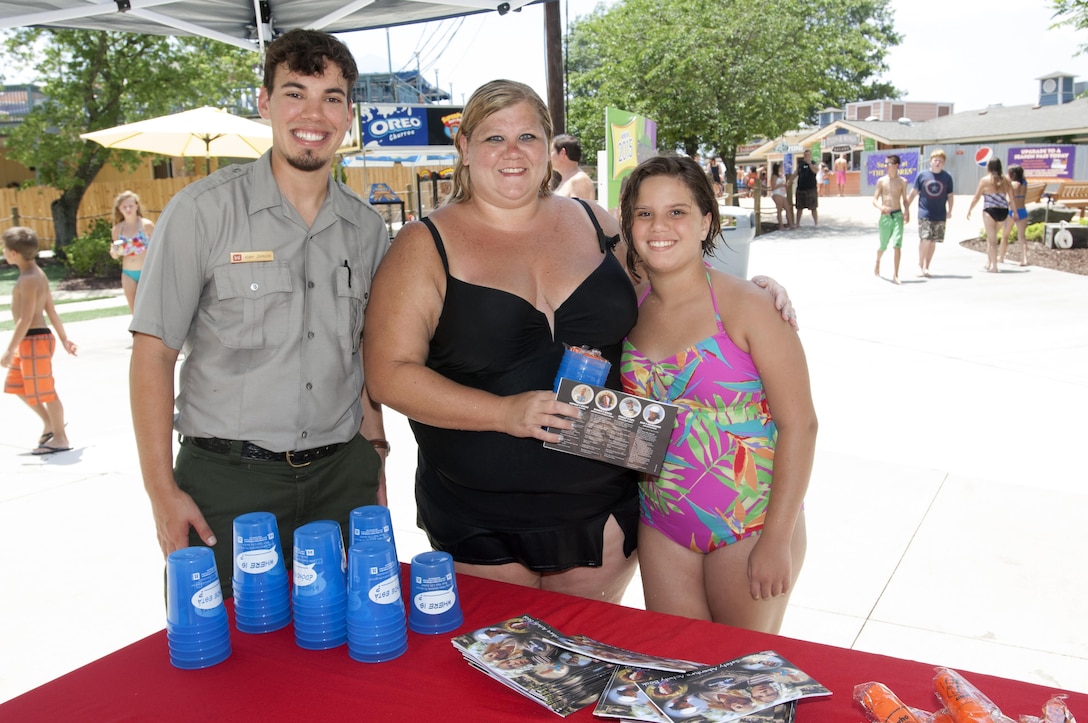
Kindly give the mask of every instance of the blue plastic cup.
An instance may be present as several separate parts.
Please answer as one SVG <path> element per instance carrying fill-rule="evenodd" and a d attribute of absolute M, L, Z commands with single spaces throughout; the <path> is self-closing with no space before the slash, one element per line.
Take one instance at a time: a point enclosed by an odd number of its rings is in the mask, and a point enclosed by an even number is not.
<path fill-rule="evenodd" d="M 592 350 L 585 347 L 577 348 L 565 344 L 565 350 L 553 383 L 553 392 L 558 392 L 561 378 L 565 378 L 597 386 L 605 386 L 610 369 L 611 363 L 603 358 L 598 350 Z"/>
<path fill-rule="evenodd" d="M 292 617 L 290 605 L 280 610 L 271 610 L 261 613 L 255 613 L 251 614 L 236 610 L 235 617 L 235 625 L 240 632 L 251 633 L 263 633 L 281 629 L 291 622 Z"/>
<path fill-rule="evenodd" d="M 348 620 L 357 625 L 380 624 L 398 619 L 404 620 L 405 613 L 400 586 L 400 566 L 393 554 L 391 544 L 379 541 L 364 541 L 353 544 L 349 552 L 349 579 Z"/>
<path fill-rule="evenodd" d="M 284 627 L 291 621 L 290 602 L 290 589 L 275 515 L 267 512 L 253 512 L 236 517 L 233 524 L 234 550 L 232 586 L 236 613 L 236 625 L 240 631 L 250 633 L 270 632 Z"/>
<path fill-rule="evenodd" d="M 407 638 L 405 637 L 404 641 L 400 644 L 394 647 L 387 647 L 383 646 L 381 649 L 372 651 L 363 649 L 358 646 L 353 646 L 350 640 L 348 644 L 348 652 L 350 657 L 355 661 L 367 663 L 379 663 L 391 661 L 404 654 L 408 650 Z"/>
<path fill-rule="evenodd" d="M 406 630 L 406 623 L 403 619 L 392 618 L 387 622 L 383 623 L 361 622 L 363 623 L 355 622 L 349 618 L 346 622 L 346 628 L 349 636 L 354 636 L 360 639 L 364 636 L 369 636 L 376 637 L 388 635 L 399 634 Z"/>
<path fill-rule="evenodd" d="M 230 655 L 232 651 L 229 641 L 224 646 L 195 653 L 176 652 L 171 648 L 170 661 L 174 667 L 185 670 L 193 670 L 207 668 L 226 660 Z"/>
<path fill-rule="evenodd" d="M 353 509 L 350 514 L 350 527 L 351 533 L 348 547 L 360 541 L 374 540 L 385 541 L 392 545 L 394 559 L 398 559 L 390 512 L 387 507 L 379 505 L 370 505 Z"/>
<path fill-rule="evenodd" d="M 315 521 L 297 528 L 294 535 L 293 578 L 292 600 L 296 610 L 301 606 L 316 606 L 333 605 L 346 599 L 346 583 L 345 579 L 346 559 L 339 523 L 331 521 Z"/>
<path fill-rule="evenodd" d="M 179 549 L 171 553 L 167 559 L 167 622 L 180 632 L 187 632 L 189 628 L 215 627 L 224 623 L 227 619 L 223 598 L 213 552 L 210 548 L 199 546 Z"/>
<path fill-rule="evenodd" d="M 214 652 L 225 645 L 230 646 L 230 633 L 229 628 L 217 634 L 192 638 L 188 636 L 178 636 L 168 633 L 168 643 L 171 654 L 178 655 Z"/>
<path fill-rule="evenodd" d="M 350 657 L 361 662 L 385 662 L 401 655 L 407 648 L 407 624 L 400 586 L 400 566 L 393 554 L 391 543 L 371 540 L 354 543 L 349 551 L 349 599 L 347 615 L 347 639 Z"/>
<path fill-rule="evenodd" d="M 180 669 L 196 669 L 208 667 L 223 661 L 231 654 L 229 625 L 213 553 L 208 547 L 191 547 L 177 550 L 167 557 L 167 637 L 171 663 Z"/>
<path fill-rule="evenodd" d="M 414 632 L 426 634 L 440 634 L 454 630 L 464 622 L 457 589 L 453 560 L 449 552 L 429 551 L 418 554 L 411 559 L 410 578 L 410 594 L 408 606 L 408 625 Z"/>
<path fill-rule="evenodd" d="M 262 588 L 272 586 L 287 586 L 287 576 L 276 517 L 272 513 L 264 512 L 253 512 L 238 516 L 233 520 L 234 546 L 234 555 L 233 580 L 235 588 L 243 587 Z"/>

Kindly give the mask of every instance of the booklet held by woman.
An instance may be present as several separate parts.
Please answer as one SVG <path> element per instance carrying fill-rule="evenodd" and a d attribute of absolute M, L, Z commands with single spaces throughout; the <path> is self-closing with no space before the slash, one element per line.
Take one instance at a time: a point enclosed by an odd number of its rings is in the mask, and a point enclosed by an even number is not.
<path fill-rule="evenodd" d="M 582 410 L 582 416 L 574 421 L 573 429 L 562 432 L 562 439 L 557 443 L 544 442 L 544 447 L 652 474 L 660 473 L 672 433 L 678 411 L 675 405 L 635 396 L 598 386 L 563 378 L 559 383 L 556 399 L 568 403 Z"/>

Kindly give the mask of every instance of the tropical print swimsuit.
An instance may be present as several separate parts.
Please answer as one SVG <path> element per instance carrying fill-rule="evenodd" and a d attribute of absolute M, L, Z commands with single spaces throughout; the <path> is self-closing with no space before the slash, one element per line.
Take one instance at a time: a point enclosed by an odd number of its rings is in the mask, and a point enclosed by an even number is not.
<path fill-rule="evenodd" d="M 763 526 L 769 498 L 777 430 L 769 412 L 765 391 L 751 356 L 736 346 L 724 329 L 708 271 L 707 279 L 719 332 L 672 357 L 653 363 L 625 339 L 621 368 L 624 392 L 679 405 L 679 412 L 662 471 L 658 476 L 643 475 L 639 480 L 641 521 L 660 531 L 676 543 L 703 554 L 757 533 Z"/>
<path fill-rule="evenodd" d="M 118 240 L 122 245 L 121 252 L 122 255 L 136 255 L 144 253 L 147 249 L 148 239 L 141 228 L 134 236 L 128 237 L 118 234 Z"/>

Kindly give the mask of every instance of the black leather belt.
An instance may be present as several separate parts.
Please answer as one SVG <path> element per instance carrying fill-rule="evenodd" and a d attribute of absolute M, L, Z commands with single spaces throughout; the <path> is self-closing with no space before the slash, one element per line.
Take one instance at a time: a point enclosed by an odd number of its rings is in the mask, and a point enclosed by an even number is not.
<path fill-rule="evenodd" d="M 333 454 L 345 445 L 340 443 L 323 446 L 305 450 L 282 452 L 274 452 L 261 447 L 250 442 L 241 442 L 241 450 L 240 457 L 245 460 L 256 461 L 286 462 L 293 467 L 304 467 L 315 461 Z M 184 437 L 197 448 L 216 453 L 229 454 L 234 443 L 231 439 L 207 438 Z"/>

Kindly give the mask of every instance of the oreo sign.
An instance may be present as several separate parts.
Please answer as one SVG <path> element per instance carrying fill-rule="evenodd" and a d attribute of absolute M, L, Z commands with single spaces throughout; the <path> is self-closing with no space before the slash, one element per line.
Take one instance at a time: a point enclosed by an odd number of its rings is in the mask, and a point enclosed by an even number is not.
<path fill-rule="evenodd" d="M 429 105 L 376 105 L 356 104 L 360 127 L 361 146 L 369 148 L 392 147 L 416 147 L 449 146 L 453 143 L 451 130 L 460 120 L 461 107 Z"/>
<path fill-rule="evenodd" d="M 402 118 L 378 119 L 368 125 L 369 134 L 375 138 L 379 139 L 391 134 L 395 134 L 403 132 L 413 133 L 423 128 L 424 124 L 420 118 L 410 117 Z"/>

